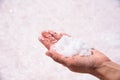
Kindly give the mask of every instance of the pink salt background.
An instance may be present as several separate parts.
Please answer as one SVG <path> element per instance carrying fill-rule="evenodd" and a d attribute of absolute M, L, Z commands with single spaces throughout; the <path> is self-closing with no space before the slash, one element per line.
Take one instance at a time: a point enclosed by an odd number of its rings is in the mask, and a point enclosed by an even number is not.
<path fill-rule="evenodd" d="M 38 41 L 38 35 L 39 37 L 41 31 L 51 29 L 49 30 L 54 30 L 60 32 L 65 32 L 72 35 L 73 36 L 77 37 L 81 37 L 83 39 L 91 45 L 103 52 L 112 60 L 117 63 L 120 64 L 120 0 L 0 0 L 0 80 L 100 80 L 88 74 L 84 74 L 76 73 L 70 71 L 66 68 L 59 64 L 54 62 L 51 58 L 47 57 L 44 53 L 45 53 L 47 49 Z"/>

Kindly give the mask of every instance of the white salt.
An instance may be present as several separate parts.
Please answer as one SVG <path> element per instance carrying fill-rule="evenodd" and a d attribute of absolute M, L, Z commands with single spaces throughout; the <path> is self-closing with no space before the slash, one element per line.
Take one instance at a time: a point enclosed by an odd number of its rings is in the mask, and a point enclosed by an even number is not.
<path fill-rule="evenodd" d="M 57 51 L 58 53 L 64 55 L 62 56 L 70 57 L 78 54 L 79 55 L 84 56 L 91 55 L 91 49 L 93 49 L 86 44 L 79 38 L 74 38 L 66 36 L 63 36 L 59 41 L 52 46 L 51 45 L 51 49 Z"/>

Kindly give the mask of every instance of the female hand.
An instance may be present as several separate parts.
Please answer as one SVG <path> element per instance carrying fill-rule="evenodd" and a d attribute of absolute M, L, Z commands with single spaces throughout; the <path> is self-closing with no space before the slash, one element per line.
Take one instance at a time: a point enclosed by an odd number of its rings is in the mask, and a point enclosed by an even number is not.
<path fill-rule="evenodd" d="M 103 63 L 109 61 L 110 61 L 110 59 L 100 52 L 98 50 L 92 49 L 92 55 L 87 56 L 83 56 L 77 55 L 70 57 L 66 57 L 60 54 L 55 51 L 51 50 L 50 47 L 60 39 L 63 35 L 68 35 L 66 34 L 61 33 L 59 34 L 53 31 L 44 31 L 40 34 L 42 34 L 42 36 L 43 37 L 39 38 L 40 43 L 41 41 L 42 43 L 48 50 L 46 53 L 47 56 L 49 56 L 55 61 L 65 66 L 70 69 L 70 70 L 74 72 L 87 73 L 91 73 L 93 69 L 97 68 L 98 67 Z"/>

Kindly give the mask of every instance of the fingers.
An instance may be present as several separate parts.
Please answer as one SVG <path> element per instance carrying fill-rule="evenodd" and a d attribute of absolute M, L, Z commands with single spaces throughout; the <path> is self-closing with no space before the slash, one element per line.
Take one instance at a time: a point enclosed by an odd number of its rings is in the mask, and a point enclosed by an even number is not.
<path fill-rule="evenodd" d="M 41 33 L 42 35 L 39 39 L 40 42 L 49 50 L 51 46 L 55 43 L 64 35 L 69 36 L 68 34 L 62 33 L 59 34 L 53 31 L 44 31 Z M 54 60 L 55 58 L 55 61 L 59 61 L 57 62 L 61 63 L 63 62 L 58 60 L 60 59 L 57 60 L 56 56 L 59 56 L 55 54 L 56 55 L 52 56 L 52 54 L 49 56 L 53 57 Z"/>
<path fill-rule="evenodd" d="M 50 48 L 51 44 L 50 40 L 47 38 L 40 37 L 39 40 L 48 50 Z"/>
<path fill-rule="evenodd" d="M 54 51 L 48 51 L 47 50 L 46 55 L 49 56 L 55 61 L 61 64 L 66 65 L 67 61 L 67 59 L 63 56 Z"/>
<path fill-rule="evenodd" d="M 41 34 L 43 35 L 39 38 L 40 43 L 41 41 L 43 45 L 48 49 L 50 49 L 50 45 L 51 46 L 58 41 L 47 31 L 43 31 Z"/>
<path fill-rule="evenodd" d="M 42 33 L 42 36 L 46 38 L 52 37 L 56 39 L 57 40 L 58 40 L 63 36 L 53 31 L 49 31 L 51 30 L 47 31 L 43 31 Z"/>
<path fill-rule="evenodd" d="M 49 31 L 45 31 L 41 32 L 42 36 L 46 38 L 52 37 L 52 35 L 47 32 Z"/>
<path fill-rule="evenodd" d="M 70 37 L 71 36 L 65 33 L 61 33 L 59 34 L 53 31 L 49 31 L 50 34 L 57 40 L 59 40 L 63 35 L 68 36 Z"/>
<path fill-rule="evenodd" d="M 63 35 L 70 37 L 71 37 L 71 35 L 64 33 L 60 33 L 61 38 Z"/>
<path fill-rule="evenodd" d="M 40 34 L 42 34 L 42 37 L 39 38 L 39 41 L 42 42 L 42 43 L 47 49 L 51 49 L 49 48 L 55 43 L 64 35 L 69 36 L 67 34 L 63 33 L 61 33 L 59 34 L 53 31 L 44 31 Z"/>
<path fill-rule="evenodd" d="M 63 36 L 53 31 L 49 31 L 50 34 L 57 40 L 58 40 Z"/>

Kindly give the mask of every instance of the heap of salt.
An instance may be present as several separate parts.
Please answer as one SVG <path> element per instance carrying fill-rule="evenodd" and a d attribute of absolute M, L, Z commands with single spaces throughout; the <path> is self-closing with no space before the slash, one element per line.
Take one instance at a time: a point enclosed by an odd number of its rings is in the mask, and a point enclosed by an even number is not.
<path fill-rule="evenodd" d="M 84 56 L 91 55 L 91 49 L 93 49 L 86 44 L 79 38 L 74 38 L 66 36 L 63 36 L 59 41 L 52 46 L 51 47 L 52 50 L 54 50 L 60 54 L 61 54 L 66 57 L 70 57 L 79 54 L 77 55 Z"/>

